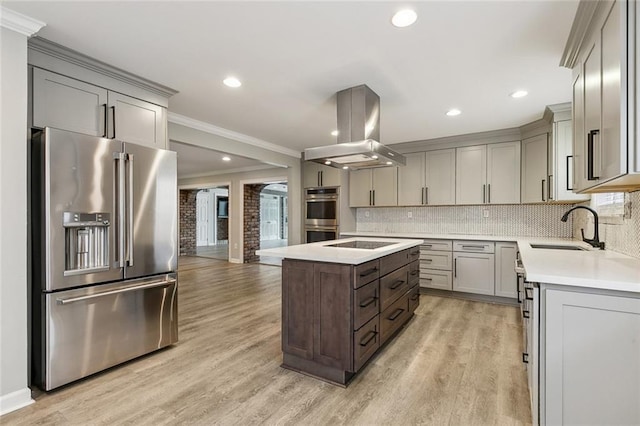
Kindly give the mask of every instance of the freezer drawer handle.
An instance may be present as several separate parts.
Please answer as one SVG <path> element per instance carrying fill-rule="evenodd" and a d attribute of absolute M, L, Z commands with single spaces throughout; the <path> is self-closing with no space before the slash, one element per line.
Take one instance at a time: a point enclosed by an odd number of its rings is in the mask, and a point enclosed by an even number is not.
<path fill-rule="evenodd" d="M 175 280 L 167 280 L 160 282 L 156 282 L 114 290 L 102 292 L 94 294 L 83 296 L 67 298 L 60 298 L 56 299 L 58 304 L 64 305 L 76 302 L 100 297 L 104 296 L 117 294 L 159 287 L 167 287 L 175 283 Z"/>

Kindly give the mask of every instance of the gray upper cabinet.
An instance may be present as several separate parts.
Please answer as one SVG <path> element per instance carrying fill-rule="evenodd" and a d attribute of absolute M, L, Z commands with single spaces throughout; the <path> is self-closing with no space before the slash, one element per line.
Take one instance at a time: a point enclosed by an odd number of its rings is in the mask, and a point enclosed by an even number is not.
<path fill-rule="evenodd" d="M 455 149 L 446 149 L 410 154 L 406 154 L 407 164 L 403 167 L 398 167 L 398 205 L 405 206 L 428 205 L 440 205 L 455 204 Z"/>
<path fill-rule="evenodd" d="M 30 92 L 29 125 L 36 127 L 52 127 L 100 137 L 106 137 L 155 148 L 168 148 L 167 122 L 167 110 L 168 100 L 176 91 L 113 67 L 49 41 L 34 36 L 28 43 L 28 58 L 30 74 Z"/>
<path fill-rule="evenodd" d="M 550 143 L 548 181 L 548 197 L 550 201 L 581 201 L 590 199 L 589 195 L 575 193 L 574 170 L 575 165 L 574 160 L 572 132 L 573 128 L 571 120 L 554 121 Z"/>
<path fill-rule="evenodd" d="M 359 170 L 350 172 L 349 183 L 350 181 L 349 204 L 350 207 L 385 206 L 397 206 L 398 202 L 397 191 L 397 167 L 383 167 L 379 168 Z"/>
<path fill-rule="evenodd" d="M 638 70 L 635 65 L 638 46 L 636 38 L 635 27 L 639 12 L 635 1 L 615 0 L 594 2 L 586 1 L 580 2 L 572 31 L 562 59 L 562 65 L 573 69 L 574 139 L 574 154 L 575 191 L 602 192 L 617 190 L 632 190 L 640 187 L 640 151 L 637 136 L 637 92 L 636 83 Z"/>
<path fill-rule="evenodd" d="M 548 135 L 546 133 L 525 139 L 522 142 L 522 202 L 527 203 L 544 202 L 548 200 L 547 169 L 548 149 Z"/>
<path fill-rule="evenodd" d="M 33 94 L 33 103 L 32 122 L 33 126 L 42 128 L 47 126 L 100 137 L 106 136 L 105 128 L 107 107 L 107 91 L 108 90 L 38 68 L 33 68 L 32 80 Z"/>
<path fill-rule="evenodd" d="M 519 141 L 511 142 L 456 148 L 456 204 L 514 204 L 520 202 L 520 162 L 521 150 Z"/>
<path fill-rule="evenodd" d="M 341 186 L 341 170 L 309 161 L 305 161 L 303 164 L 303 188 L 330 186 Z"/>
<path fill-rule="evenodd" d="M 166 149 L 167 133 L 167 126 L 166 111 L 163 107 L 118 93 L 114 92 L 108 92 L 108 98 L 109 110 L 108 133 L 116 139 L 152 147 Z"/>

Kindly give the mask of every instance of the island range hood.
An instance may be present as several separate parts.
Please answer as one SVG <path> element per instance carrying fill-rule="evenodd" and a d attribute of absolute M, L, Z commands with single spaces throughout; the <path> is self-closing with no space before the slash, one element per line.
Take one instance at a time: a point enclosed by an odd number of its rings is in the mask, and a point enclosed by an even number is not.
<path fill-rule="evenodd" d="M 305 149 L 304 154 L 304 159 L 337 168 L 354 170 L 368 168 L 395 166 L 402 166 L 406 164 L 405 157 L 389 148 L 379 142 L 380 128 L 380 97 L 366 85 L 361 85 L 343 90 L 337 93 L 337 121 L 338 127 L 337 144 Z"/>

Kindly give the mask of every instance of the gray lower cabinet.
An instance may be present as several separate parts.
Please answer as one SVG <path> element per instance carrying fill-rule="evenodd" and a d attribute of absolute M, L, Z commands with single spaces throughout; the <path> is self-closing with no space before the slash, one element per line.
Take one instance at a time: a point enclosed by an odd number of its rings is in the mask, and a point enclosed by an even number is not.
<path fill-rule="evenodd" d="M 366 363 L 412 316 L 419 303 L 418 284 L 418 250 L 414 248 L 389 255 L 361 265 L 353 265 L 284 259 L 282 274 L 282 335 L 283 367 L 298 371 L 345 386 Z"/>
<path fill-rule="evenodd" d="M 39 68 L 33 66 L 31 92 L 32 116 L 31 123 L 34 127 L 52 127 L 100 137 L 112 138 L 141 145 L 164 149 L 167 148 L 167 115 L 164 107 Z"/>
<path fill-rule="evenodd" d="M 494 295 L 495 279 L 495 243 L 484 241 L 455 241 L 453 245 L 453 290 L 463 292 L 487 295 Z"/>
<path fill-rule="evenodd" d="M 517 249 L 517 243 L 496 242 L 495 247 L 495 295 L 500 297 L 517 298 L 517 276 L 514 267 L 516 261 Z"/>
<path fill-rule="evenodd" d="M 541 284 L 542 301 L 541 312 L 542 317 L 540 338 L 541 356 L 540 423 L 552 425 L 561 424 L 615 424 L 640 425 L 640 295 L 631 293 L 592 291 L 584 289 L 579 292 Z"/>

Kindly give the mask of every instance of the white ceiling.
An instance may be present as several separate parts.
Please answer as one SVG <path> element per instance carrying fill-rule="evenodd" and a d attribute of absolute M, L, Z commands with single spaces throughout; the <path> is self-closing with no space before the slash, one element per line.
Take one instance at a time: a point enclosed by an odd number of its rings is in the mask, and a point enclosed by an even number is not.
<path fill-rule="evenodd" d="M 540 118 L 546 105 L 570 101 L 571 72 L 558 66 L 577 6 L 577 1 L 533 1 L 324 2 L 214 1 L 132 2 L 21 2 L 3 1 L 4 6 L 48 23 L 37 35 L 180 91 L 170 100 L 169 111 L 299 151 L 336 142 L 330 133 L 336 126 L 335 91 L 365 83 L 381 97 L 381 142 L 388 144 L 518 126 Z M 407 5 L 418 11 L 417 23 L 401 30 L 389 24 L 392 13 Z M 243 81 L 241 89 L 229 89 L 221 81 L 231 73 Z M 507 95 L 520 88 L 530 91 L 526 98 L 513 99 Z M 447 117 L 444 113 L 453 106 L 463 111 L 459 117 Z"/>

